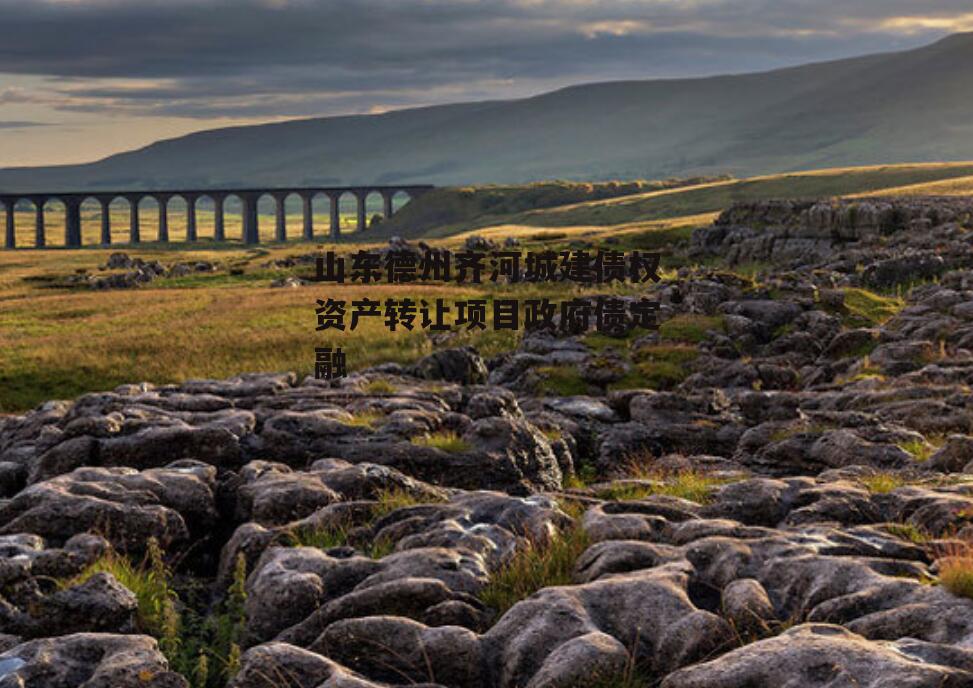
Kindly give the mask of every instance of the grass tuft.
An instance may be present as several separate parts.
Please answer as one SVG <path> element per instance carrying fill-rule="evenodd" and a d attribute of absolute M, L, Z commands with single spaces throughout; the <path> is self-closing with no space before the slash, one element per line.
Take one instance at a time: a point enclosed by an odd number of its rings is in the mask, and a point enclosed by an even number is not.
<path fill-rule="evenodd" d="M 373 428 L 382 425 L 387 415 L 379 411 L 369 410 L 365 410 L 352 414 L 350 419 L 341 422 L 345 425 L 356 427 Z"/>
<path fill-rule="evenodd" d="M 938 561 L 939 575 L 939 582 L 947 590 L 957 596 L 973 599 L 973 552 L 968 545 L 954 547 L 945 557 Z"/>
<path fill-rule="evenodd" d="M 492 573 L 489 582 L 480 593 L 480 598 L 485 604 L 498 612 L 498 618 L 518 602 L 546 587 L 569 585 L 573 582 L 573 574 L 576 561 L 589 545 L 589 538 L 581 526 L 580 520 L 576 520 L 572 526 L 544 542 L 529 540 L 516 553 L 508 563 Z"/>
<path fill-rule="evenodd" d="M 689 500 L 703 505 L 709 502 L 716 487 L 725 484 L 726 480 L 694 471 L 683 471 L 668 475 L 641 470 L 637 470 L 634 479 L 649 481 L 644 483 L 615 483 L 600 491 L 598 496 L 604 499 L 619 501 L 634 501 L 654 495 L 664 495 Z"/>
<path fill-rule="evenodd" d="M 898 297 L 884 296 L 865 289 L 855 288 L 846 288 L 844 305 L 850 315 L 847 324 L 869 326 L 882 325 L 900 312 L 905 306 L 904 300 Z"/>
<path fill-rule="evenodd" d="M 900 443 L 898 446 L 905 451 L 912 455 L 915 460 L 919 462 L 923 462 L 929 459 L 935 451 L 935 447 L 928 443 L 922 440 L 917 439 Z"/>
<path fill-rule="evenodd" d="M 424 504 L 440 503 L 444 500 L 431 496 L 417 497 L 403 488 L 395 487 L 381 490 L 376 497 L 377 504 L 373 508 L 372 512 L 375 519 L 382 517 L 398 509 Z"/>
<path fill-rule="evenodd" d="M 900 523 L 890 523 L 885 526 L 886 531 L 895 536 L 908 541 L 914 544 L 921 545 L 927 543 L 931 538 L 929 534 L 911 523 L 905 522 Z"/>
<path fill-rule="evenodd" d="M 541 366 L 534 370 L 542 377 L 537 390 L 543 394 L 561 396 L 582 396 L 589 393 L 589 385 L 579 376 L 576 368 L 568 366 Z"/>
<path fill-rule="evenodd" d="M 864 476 L 858 479 L 872 494 L 887 494 L 905 485 L 906 481 L 898 475 L 887 473 L 878 473 L 870 476 Z"/>
<path fill-rule="evenodd" d="M 663 323 L 659 327 L 660 338 L 664 341 L 680 342 L 697 344 L 705 340 L 709 331 L 725 332 L 724 318 L 720 316 L 708 316 L 693 314 L 683 314 L 675 317 Z"/>
<path fill-rule="evenodd" d="M 363 388 L 363 391 L 369 394 L 393 394 L 399 390 L 395 385 L 388 381 L 383 379 L 370 380 Z"/>
<path fill-rule="evenodd" d="M 380 538 L 362 546 L 352 544 L 351 524 L 334 524 L 320 527 L 304 527 L 293 530 L 288 533 L 287 541 L 290 546 L 303 546 L 326 550 L 337 547 L 354 546 L 372 559 L 380 559 L 394 551 L 395 543 L 387 538 Z M 371 523 L 376 520 L 398 509 L 421 504 L 438 503 L 443 501 L 433 496 L 416 497 L 402 488 L 389 488 L 379 491 L 371 511 Z"/>
<path fill-rule="evenodd" d="M 161 549 L 155 539 L 150 539 L 145 559 L 138 566 L 125 556 L 110 550 L 74 577 L 60 582 L 60 587 L 68 588 L 80 585 L 99 573 L 108 573 L 135 595 L 138 603 L 137 622 L 140 630 L 159 639 L 174 638 L 178 633 L 178 616 L 175 605 L 177 595 L 170 585 L 170 576 L 162 560 Z"/>
<path fill-rule="evenodd" d="M 459 453 L 471 450 L 473 448 L 472 444 L 463 439 L 457 434 L 451 431 L 440 431 L 426 435 L 414 437 L 410 440 L 412 444 L 419 446 L 436 448 L 449 453 Z"/>
<path fill-rule="evenodd" d="M 350 541 L 350 530 L 347 526 L 335 525 L 326 527 L 310 528 L 303 528 L 292 531 L 288 534 L 288 545 L 295 547 L 309 547 L 326 550 L 338 547 L 353 546 Z M 366 556 L 373 559 L 380 559 L 394 551 L 395 543 L 385 538 L 380 538 L 362 546 L 354 547 Z"/>
<path fill-rule="evenodd" d="M 632 372 L 619 381 L 610 385 L 610 389 L 616 390 L 646 388 L 660 390 L 671 390 L 685 380 L 691 372 L 689 366 L 699 357 L 699 351 L 695 346 L 670 344 L 664 344 L 644 347 L 635 352 L 636 364 Z"/>
<path fill-rule="evenodd" d="M 242 553 L 237 559 L 233 580 L 223 601 L 211 612 L 203 616 L 182 602 L 173 585 L 173 575 L 164 561 L 164 552 L 153 537 L 148 543 L 146 556 L 138 565 L 111 549 L 76 576 L 58 584 L 63 588 L 79 585 L 99 573 L 109 573 L 136 596 L 138 606 L 136 622 L 139 630 L 156 638 L 172 669 L 185 677 L 192 688 L 218 688 L 226 685 L 239 670 L 242 638 L 246 621 L 244 608 L 245 602 L 246 563 Z"/>

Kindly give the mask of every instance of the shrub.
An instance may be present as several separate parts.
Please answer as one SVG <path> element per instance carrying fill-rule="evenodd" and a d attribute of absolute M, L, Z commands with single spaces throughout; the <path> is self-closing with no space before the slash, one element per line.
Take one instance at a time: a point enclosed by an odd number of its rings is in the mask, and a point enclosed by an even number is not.
<path fill-rule="evenodd" d="M 501 616 L 515 604 L 544 588 L 571 584 L 575 563 L 589 544 L 589 538 L 577 520 L 571 527 L 545 541 L 528 540 L 525 546 L 518 550 L 508 563 L 492 573 L 489 582 L 480 593 L 480 599 Z"/>
<path fill-rule="evenodd" d="M 415 437 L 411 439 L 412 444 L 419 446 L 430 447 L 451 453 L 458 453 L 468 451 L 472 449 L 472 445 L 454 432 L 450 431 L 439 431 L 428 435 Z"/>

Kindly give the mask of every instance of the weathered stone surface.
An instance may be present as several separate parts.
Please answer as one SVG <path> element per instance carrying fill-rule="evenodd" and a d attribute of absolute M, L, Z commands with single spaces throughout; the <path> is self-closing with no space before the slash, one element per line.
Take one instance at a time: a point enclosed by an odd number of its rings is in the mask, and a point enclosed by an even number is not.
<path fill-rule="evenodd" d="M 187 463 L 141 472 L 126 468 L 79 468 L 69 474 L 31 485 L 0 508 L 0 533 L 33 533 L 56 543 L 65 542 L 75 535 L 87 532 L 101 532 L 114 544 L 125 551 L 139 551 L 144 549 L 149 538 L 155 537 L 164 547 L 186 543 L 191 531 L 201 535 L 216 519 L 213 493 L 215 470 L 205 464 Z"/>
<path fill-rule="evenodd" d="M 927 686 L 969 686 L 973 680 L 973 656 L 963 651 L 944 652 L 928 644 L 905 641 L 895 643 L 871 642 L 837 626 L 815 624 L 800 626 L 787 631 L 778 637 L 760 641 L 729 653 L 715 660 L 681 670 L 669 676 L 662 684 L 662 688 L 709 688 L 717 685 L 728 688 L 770 685 L 809 688 L 843 685 L 851 685 L 872 688 L 895 685 L 905 688 L 923 688 Z"/>
<path fill-rule="evenodd" d="M 159 651 L 155 640 L 146 636 L 85 633 L 35 640 L 16 646 L 0 655 L 0 688 L 76 688 L 188 688 L 189 684 L 182 676 L 168 670 L 167 662 Z"/>
<path fill-rule="evenodd" d="M 672 254 L 690 264 L 714 257 L 721 267 L 682 267 L 641 294 L 659 301 L 660 330 L 611 339 L 541 331 L 526 333 L 517 348 L 485 361 L 472 349 L 441 349 L 454 335 L 436 336 L 434 353 L 417 363 L 385 363 L 330 383 L 277 373 L 168 385 L 132 384 L 0 418 L 0 653 L 0 687 L 151 686 L 183 688 L 139 626 L 132 593 L 106 574 L 75 578 L 112 547 L 139 565 L 150 537 L 163 544 L 185 618 L 212 612 L 237 595 L 238 562 L 245 564 L 246 619 L 237 631 L 245 653 L 231 688 L 386 688 L 577 688 L 640 682 L 672 688 L 700 686 L 972 686 L 973 601 L 936 584 L 945 557 L 963 553 L 973 529 L 973 205 L 966 199 L 868 199 L 757 202 L 733 207 Z M 559 565 L 503 612 L 487 593 L 509 565 L 529 556 L 535 573 L 546 555 Z M 756 261 L 770 266 L 745 276 L 721 268 Z M 271 267 L 307 266 L 314 258 L 298 256 Z M 563 382 L 583 394 L 560 396 L 550 391 Z M 417 250 L 395 239 L 388 250 Z"/>

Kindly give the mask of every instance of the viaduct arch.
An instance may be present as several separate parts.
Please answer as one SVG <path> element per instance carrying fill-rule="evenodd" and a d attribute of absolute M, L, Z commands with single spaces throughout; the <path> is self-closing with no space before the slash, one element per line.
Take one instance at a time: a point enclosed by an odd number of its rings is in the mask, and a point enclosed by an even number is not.
<path fill-rule="evenodd" d="M 336 240 L 340 235 L 340 199 L 349 194 L 355 199 L 357 231 L 367 231 L 366 199 L 375 192 L 381 196 L 383 215 L 386 219 L 394 214 L 394 198 L 404 194 L 410 201 L 435 188 L 430 185 L 389 185 L 347 187 L 309 187 L 250 189 L 209 189 L 26 193 L 0 192 L 0 206 L 5 212 L 4 246 L 8 249 L 17 248 L 15 208 L 21 201 L 30 201 L 36 210 L 34 223 L 35 247 L 42 248 L 48 244 L 43 209 L 49 201 L 61 202 L 65 209 L 65 247 L 82 248 L 81 206 L 85 201 L 94 200 L 100 205 L 101 222 L 100 245 L 112 244 L 110 205 L 116 200 L 123 199 L 128 202 L 130 210 L 129 243 L 137 244 L 144 240 L 138 206 L 143 200 L 152 199 L 158 204 L 157 242 L 169 242 L 169 202 L 178 197 L 186 203 L 187 242 L 198 241 L 197 202 L 206 197 L 214 203 L 214 241 L 226 241 L 224 202 L 231 197 L 238 198 L 242 206 L 244 244 L 258 244 L 261 240 L 258 222 L 258 200 L 267 195 L 276 203 L 274 241 L 287 241 L 286 199 L 294 195 L 301 199 L 303 218 L 303 240 L 314 240 L 316 236 L 313 211 L 313 198 L 320 193 L 330 199 L 330 224 L 328 236 Z"/>

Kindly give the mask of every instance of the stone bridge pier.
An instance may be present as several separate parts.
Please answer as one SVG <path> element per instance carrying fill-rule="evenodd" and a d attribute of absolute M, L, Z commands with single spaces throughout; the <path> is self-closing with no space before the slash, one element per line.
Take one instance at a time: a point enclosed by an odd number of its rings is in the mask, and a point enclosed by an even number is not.
<path fill-rule="evenodd" d="M 381 197 L 383 217 L 390 218 L 394 212 L 396 195 L 403 194 L 411 201 L 434 188 L 428 185 L 406 185 L 402 186 L 310 187 L 260 189 L 221 189 L 159 190 L 29 193 L 0 192 L 0 209 L 5 215 L 4 247 L 8 249 L 17 248 L 16 207 L 30 202 L 34 209 L 34 247 L 42 248 L 48 245 L 44 208 L 53 201 L 64 205 L 64 245 L 70 248 L 82 247 L 82 204 L 96 202 L 100 209 L 100 246 L 112 245 L 111 205 L 121 199 L 129 204 L 129 244 L 138 244 L 144 240 L 140 218 L 139 205 L 146 199 L 154 200 L 158 207 L 158 224 L 155 241 L 169 243 L 170 201 L 181 198 L 186 207 L 186 242 L 199 242 L 198 203 L 205 198 L 213 203 L 214 228 L 212 239 L 216 242 L 226 242 L 226 202 L 234 198 L 241 207 L 242 241 L 246 244 L 257 244 L 261 242 L 258 207 L 262 198 L 270 198 L 275 204 L 273 242 L 287 242 L 287 200 L 295 196 L 300 199 L 302 218 L 302 240 L 313 241 L 316 237 L 314 222 L 314 200 L 321 195 L 329 200 L 330 211 L 328 235 L 333 241 L 341 237 L 341 200 L 350 196 L 354 200 L 357 232 L 368 229 L 367 204 L 370 195 L 377 194 Z"/>

